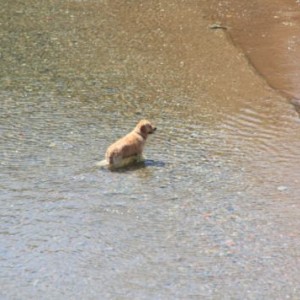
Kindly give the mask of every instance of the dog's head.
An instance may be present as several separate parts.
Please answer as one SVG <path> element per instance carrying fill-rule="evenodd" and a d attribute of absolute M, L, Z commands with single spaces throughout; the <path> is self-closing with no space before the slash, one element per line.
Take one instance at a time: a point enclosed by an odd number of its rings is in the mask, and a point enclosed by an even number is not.
<path fill-rule="evenodd" d="M 156 127 L 155 127 L 147 120 L 142 120 L 137 124 L 136 129 L 144 138 L 147 138 L 148 134 L 151 134 L 155 132 L 156 131 Z"/>

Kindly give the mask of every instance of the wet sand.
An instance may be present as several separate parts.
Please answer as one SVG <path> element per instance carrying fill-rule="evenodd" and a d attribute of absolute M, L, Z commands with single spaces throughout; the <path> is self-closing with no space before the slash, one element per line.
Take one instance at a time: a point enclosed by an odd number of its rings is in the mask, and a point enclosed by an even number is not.
<path fill-rule="evenodd" d="M 228 32 L 234 44 L 242 49 L 259 74 L 263 76 L 271 87 L 277 90 L 290 99 L 300 99 L 300 69 L 299 65 L 300 59 L 300 8 L 299 1 L 293 0 L 248 1 L 231 0 L 229 1 L 215 1 L 211 7 L 214 12 L 216 19 L 220 21 L 223 25 L 228 27 Z"/>

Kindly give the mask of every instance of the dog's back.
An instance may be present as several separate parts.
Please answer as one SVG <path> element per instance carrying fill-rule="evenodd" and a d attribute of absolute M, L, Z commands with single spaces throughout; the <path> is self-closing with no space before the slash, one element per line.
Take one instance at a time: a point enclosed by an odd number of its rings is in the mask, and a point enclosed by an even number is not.
<path fill-rule="evenodd" d="M 141 136 L 134 131 L 133 131 L 127 135 L 114 143 L 110 146 L 109 147 L 106 152 L 106 158 L 109 163 L 109 164 L 113 164 L 118 163 L 120 159 L 123 159 L 128 157 L 142 154 L 145 141 Z"/>

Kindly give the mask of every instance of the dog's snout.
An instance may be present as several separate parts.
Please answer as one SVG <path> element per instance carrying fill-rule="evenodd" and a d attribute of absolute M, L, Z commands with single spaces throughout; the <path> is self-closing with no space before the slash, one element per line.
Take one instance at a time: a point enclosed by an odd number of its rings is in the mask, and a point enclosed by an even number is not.
<path fill-rule="evenodd" d="M 152 129 L 149 133 L 151 134 L 155 132 L 157 128 L 156 127 L 152 127 Z"/>

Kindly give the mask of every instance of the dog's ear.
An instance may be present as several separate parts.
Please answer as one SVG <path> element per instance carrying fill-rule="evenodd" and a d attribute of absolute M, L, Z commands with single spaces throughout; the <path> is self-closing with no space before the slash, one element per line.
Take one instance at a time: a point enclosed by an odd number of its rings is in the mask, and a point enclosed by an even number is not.
<path fill-rule="evenodd" d="M 147 134 L 147 126 L 146 125 L 142 125 L 140 129 L 141 131 L 141 133 L 146 134 Z"/>

